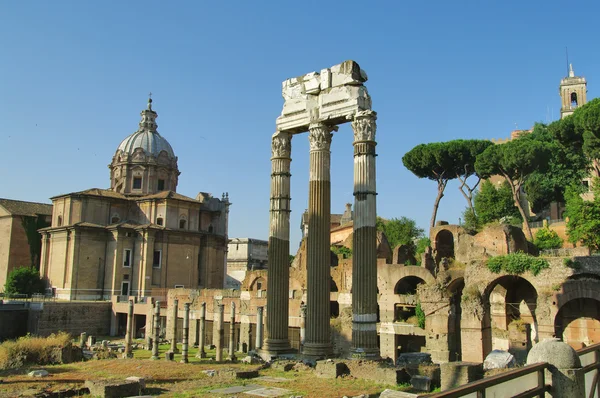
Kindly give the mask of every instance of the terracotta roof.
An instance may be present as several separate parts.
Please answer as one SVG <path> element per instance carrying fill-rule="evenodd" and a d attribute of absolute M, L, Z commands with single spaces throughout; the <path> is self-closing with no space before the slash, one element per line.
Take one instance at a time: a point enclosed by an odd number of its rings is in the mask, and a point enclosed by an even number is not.
<path fill-rule="evenodd" d="M 64 194 L 58 195 L 51 198 L 53 199 L 65 196 L 76 195 L 80 195 L 95 196 L 120 199 L 129 199 L 125 195 L 106 189 L 95 188 L 91 188 L 83 191 L 75 192 Z"/>
<path fill-rule="evenodd" d="M 138 200 L 153 199 L 173 199 L 186 201 L 190 201 L 196 203 L 200 203 L 200 201 L 180 194 L 173 191 L 161 191 L 161 192 L 144 196 L 139 197 L 135 198 Z"/>
<path fill-rule="evenodd" d="M 52 204 L 47 204 L 7 199 L 0 198 L 0 206 L 4 207 L 7 211 L 13 215 L 31 216 L 40 215 L 52 215 Z"/>

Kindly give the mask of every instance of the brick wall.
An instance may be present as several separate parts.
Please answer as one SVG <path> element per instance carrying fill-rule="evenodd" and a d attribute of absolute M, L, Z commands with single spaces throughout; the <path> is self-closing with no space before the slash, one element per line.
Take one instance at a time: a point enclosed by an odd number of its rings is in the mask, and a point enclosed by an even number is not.
<path fill-rule="evenodd" d="M 112 306 L 111 302 L 66 302 L 64 303 L 44 303 L 41 310 L 32 310 L 30 316 L 32 320 L 30 333 L 46 336 L 59 331 L 67 332 L 74 336 L 86 331 L 88 335 L 105 336 L 110 335 L 110 329 Z"/>

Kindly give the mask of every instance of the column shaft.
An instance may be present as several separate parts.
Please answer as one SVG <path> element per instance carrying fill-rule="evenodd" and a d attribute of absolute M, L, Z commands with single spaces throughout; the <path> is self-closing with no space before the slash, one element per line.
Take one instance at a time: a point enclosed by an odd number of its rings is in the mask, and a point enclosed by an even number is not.
<path fill-rule="evenodd" d="M 184 307 L 183 329 L 182 350 L 182 356 L 181 363 L 188 363 L 188 359 L 189 337 L 189 322 L 190 304 L 185 302 Z"/>
<path fill-rule="evenodd" d="M 263 307 L 258 307 L 257 310 L 257 314 L 255 344 L 255 349 L 259 349 L 262 347 L 263 333 Z"/>
<path fill-rule="evenodd" d="M 205 345 L 205 330 L 206 308 L 206 304 L 204 301 L 201 305 L 200 321 L 199 330 L 199 335 L 198 352 L 196 356 L 198 358 L 206 358 Z"/>
<path fill-rule="evenodd" d="M 132 357 L 132 346 L 131 348 L 132 340 L 132 327 L 133 319 L 134 305 L 133 300 L 129 300 L 128 311 L 125 340 L 125 351 L 123 357 L 126 358 Z"/>
<path fill-rule="evenodd" d="M 233 302 L 231 303 L 230 324 L 229 345 L 228 360 L 233 361 L 236 359 L 235 354 L 235 341 L 236 343 L 235 334 L 235 303 Z"/>
<path fill-rule="evenodd" d="M 218 305 L 217 324 L 218 332 L 216 348 L 216 361 L 223 361 L 224 332 L 224 305 L 220 304 Z"/>
<path fill-rule="evenodd" d="M 154 337 L 152 349 L 152 355 L 151 359 L 159 359 L 159 348 L 160 326 L 160 302 L 156 300 L 154 311 Z"/>
<path fill-rule="evenodd" d="M 172 316 L 172 331 L 171 350 L 169 350 L 173 353 L 177 353 L 179 352 L 177 346 L 177 328 L 178 306 L 178 299 L 175 299 L 174 302 Z"/>
<path fill-rule="evenodd" d="M 291 135 L 285 132 L 277 132 L 273 135 L 272 146 L 272 160 L 270 214 L 270 228 L 268 252 L 267 308 L 266 339 L 264 345 L 264 351 L 274 354 L 286 352 L 291 348 L 288 336 L 289 310 L 288 292 L 289 288 L 289 243 L 290 189 Z"/>
<path fill-rule="evenodd" d="M 377 346 L 377 243 L 376 220 L 376 182 L 375 153 L 376 113 L 372 111 L 363 111 L 356 115 L 352 124 L 354 132 L 354 194 L 355 200 L 353 234 L 352 302 L 352 352 L 354 357 L 379 357 L 379 350 Z"/>
<path fill-rule="evenodd" d="M 318 357 L 329 356 L 332 352 L 330 329 L 330 220 L 331 216 L 330 203 L 330 147 L 332 135 L 332 128 L 323 124 L 316 124 L 309 127 L 310 159 L 309 196 L 307 250 L 307 300 L 306 339 L 303 350 L 304 354 Z"/>

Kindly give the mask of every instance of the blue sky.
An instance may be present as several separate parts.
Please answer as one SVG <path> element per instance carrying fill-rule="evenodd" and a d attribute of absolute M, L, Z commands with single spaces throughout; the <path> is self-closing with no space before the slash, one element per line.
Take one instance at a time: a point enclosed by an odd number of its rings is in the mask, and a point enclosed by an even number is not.
<path fill-rule="evenodd" d="M 506 138 L 515 127 L 528 128 L 535 122 L 559 118 L 558 84 L 566 72 L 565 45 L 576 73 L 588 79 L 588 98 L 599 97 L 600 61 L 597 39 L 598 1 L 434 1 L 424 2 L 390 1 L 299 2 L 283 1 L 58 1 L 0 1 L 0 147 L 2 155 L 0 197 L 43 202 L 58 194 L 109 185 L 108 164 L 121 140 L 136 130 L 140 112 L 146 105 L 148 91 L 152 91 L 160 133 L 169 140 L 179 158 L 180 177 L 178 192 L 193 197 L 200 191 L 231 195 L 230 236 L 267 239 L 271 135 L 282 106 L 281 81 L 353 59 L 369 74 L 368 88 L 378 115 L 377 182 L 379 215 L 386 218 L 408 216 L 427 230 L 436 191 L 435 182 L 418 179 L 403 167 L 401 157 L 418 143 L 465 138 Z M 342 213 L 346 202 L 352 202 L 352 131 L 346 124 L 334 136 L 332 147 L 332 212 Z M 293 138 L 291 238 L 293 251 L 300 239 L 300 217 L 308 202 L 308 138 L 303 135 Z M 440 204 L 438 219 L 456 223 L 467 203 L 452 182 Z"/>

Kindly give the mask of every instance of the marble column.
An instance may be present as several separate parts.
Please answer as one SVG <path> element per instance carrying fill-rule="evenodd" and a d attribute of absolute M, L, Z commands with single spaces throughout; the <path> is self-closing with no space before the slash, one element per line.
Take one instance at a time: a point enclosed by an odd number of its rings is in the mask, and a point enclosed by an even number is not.
<path fill-rule="evenodd" d="M 204 301 L 201 305 L 199 325 L 199 335 L 198 352 L 196 356 L 198 358 L 206 358 L 205 345 L 205 331 L 206 309 L 206 304 Z"/>
<path fill-rule="evenodd" d="M 306 330 L 306 306 L 303 302 L 300 307 L 300 347 L 304 347 L 303 346 L 305 342 Z"/>
<path fill-rule="evenodd" d="M 189 326 L 190 304 L 185 302 L 184 307 L 183 329 L 182 350 L 182 356 L 181 363 L 188 363 L 189 336 Z"/>
<path fill-rule="evenodd" d="M 263 307 L 257 307 L 256 329 L 255 344 L 255 349 L 259 349 L 262 347 L 263 335 Z"/>
<path fill-rule="evenodd" d="M 223 360 L 223 356 L 224 334 L 224 304 L 218 304 L 218 313 L 216 318 L 218 333 L 216 344 L 216 355 L 215 360 L 219 362 Z"/>
<path fill-rule="evenodd" d="M 361 111 L 355 115 L 352 125 L 354 132 L 354 193 L 355 201 L 354 206 L 352 276 L 352 341 L 351 352 L 354 357 L 379 357 L 379 350 L 377 344 L 377 243 L 376 220 L 376 180 L 375 155 L 376 111 Z"/>
<path fill-rule="evenodd" d="M 309 125 L 310 161 L 309 184 L 308 227 L 307 246 L 307 301 L 306 338 L 303 350 L 304 355 L 322 357 L 332 355 L 332 348 L 330 332 L 330 222 L 331 215 L 330 204 L 330 192 L 331 188 L 330 177 L 330 147 L 334 128 L 321 123 Z"/>
<path fill-rule="evenodd" d="M 263 350 L 272 355 L 289 352 L 291 348 L 288 336 L 289 314 L 289 241 L 290 231 L 289 227 L 290 221 L 290 189 L 291 133 L 277 131 L 272 138 L 272 159 L 270 210 L 270 226 L 268 252 L 267 308 L 266 331 L 266 338 L 264 343 Z"/>
<path fill-rule="evenodd" d="M 230 324 L 229 343 L 228 360 L 233 361 L 237 360 L 236 359 L 235 354 L 235 345 L 236 341 L 235 336 L 235 303 L 231 302 Z"/>
<path fill-rule="evenodd" d="M 179 352 L 177 346 L 177 328 L 178 306 L 178 299 L 175 299 L 174 301 L 172 313 L 172 334 L 171 347 L 170 352 L 174 353 L 174 354 Z"/>
<path fill-rule="evenodd" d="M 132 325 L 133 321 L 134 305 L 133 300 L 129 300 L 128 307 L 128 311 L 126 327 L 125 344 L 125 351 L 122 358 L 128 358 L 132 357 Z"/>
<path fill-rule="evenodd" d="M 154 311 L 154 336 L 151 359 L 155 360 L 159 359 L 159 349 L 160 327 L 160 302 L 156 300 Z"/>

